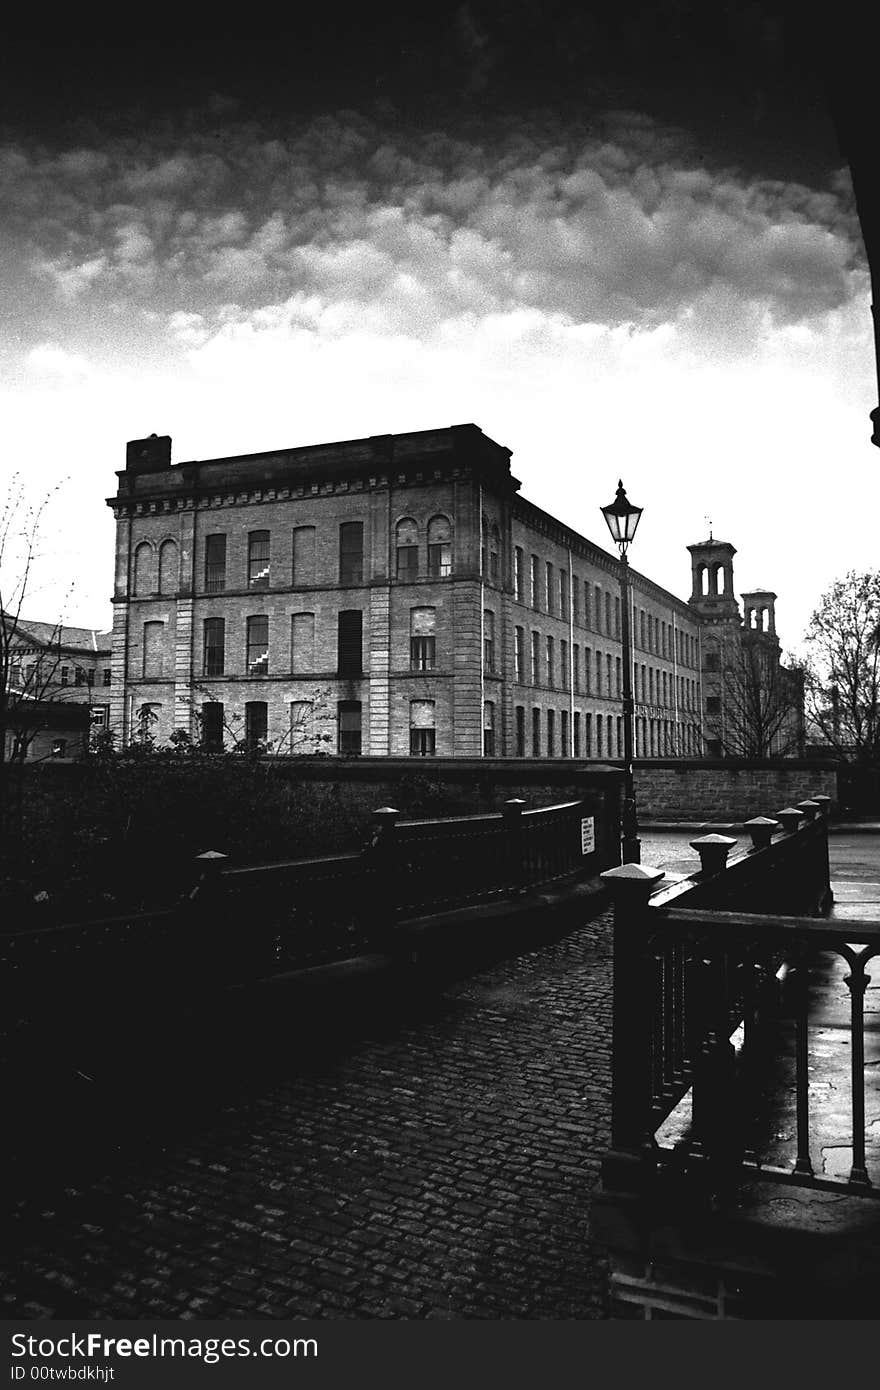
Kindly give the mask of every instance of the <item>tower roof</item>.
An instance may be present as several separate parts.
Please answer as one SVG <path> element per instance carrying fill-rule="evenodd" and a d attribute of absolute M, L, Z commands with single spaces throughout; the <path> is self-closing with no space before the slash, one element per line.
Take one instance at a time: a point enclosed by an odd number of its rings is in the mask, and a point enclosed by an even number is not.
<path fill-rule="evenodd" d="M 710 535 L 708 539 L 692 544 L 687 547 L 690 552 L 710 550 L 718 550 L 726 552 L 732 555 L 736 553 L 736 548 L 729 542 L 717 539 Z"/>

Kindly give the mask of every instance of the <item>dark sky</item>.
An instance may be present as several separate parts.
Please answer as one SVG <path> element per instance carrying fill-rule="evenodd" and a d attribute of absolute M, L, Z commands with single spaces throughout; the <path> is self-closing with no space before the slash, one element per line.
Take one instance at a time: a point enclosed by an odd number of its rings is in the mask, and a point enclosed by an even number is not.
<path fill-rule="evenodd" d="M 772 177 L 822 178 L 839 158 L 825 103 L 822 68 L 828 45 L 842 36 L 808 21 L 809 9 L 780 0 L 709 2 L 705 0 L 620 0 L 614 4 L 568 0 L 471 0 L 467 3 L 427 7 L 377 3 L 343 18 L 335 7 L 327 7 L 327 18 L 304 16 L 270 38 L 171 36 L 164 38 L 82 38 L 82 31 L 49 39 L 7 37 L 0 52 L 0 122 L 7 133 L 23 130 L 52 142 L 130 128 L 161 115 L 180 123 L 188 110 L 217 98 L 217 114 L 302 115 L 344 107 L 396 116 L 404 126 L 470 130 L 482 120 L 543 109 L 566 119 L 587 120 L 610 108 L 636 109 L 691 131 L 711 158 L 735 162 Z"/>

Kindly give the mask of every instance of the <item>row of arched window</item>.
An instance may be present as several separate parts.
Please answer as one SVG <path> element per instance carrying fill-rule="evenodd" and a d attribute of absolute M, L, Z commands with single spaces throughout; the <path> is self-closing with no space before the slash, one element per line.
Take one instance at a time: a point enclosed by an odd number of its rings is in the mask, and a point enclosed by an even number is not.
<path fill-rule="evenodd" d="M 727 566 L 723 563 L 715 563 L 711 564 L 698 564 L 695 569 L 696 583 L 696 591 L 702 596 L 724 596 L 727 592 Z"/>
<path fill-rule="evenodd" d="M 422 568 L 420 528 L 416 520 L 410 516 L 397 521 L 395 532 L 396 556 L 395 572 L 397 579 L 406 581 L 418 578 L 422 572 L 433 578 L 446 577 L 452 573 L 452 530 L 450 520 L 444 515 L 436 515 L 428 521 L 426 529 L 426 569 Z"/>
<path fill-rule="evenodd" d="M 448 577 L 452 572 L 452 525 L 447 515 L 436 515 L 429 520 L 425 529 L 426 551 L 422 556 L 419 523 L 412 517 L 402 518 L 395 526 L 397 579 L 415 579 L 421 574 L 436 578 Z M 135 547 L 132 580 L 133 596 L 176 593 L 179 586 L 179 548 L 174 540 L 168 539 L 157 545 L 149 541 L 142 541 Z M 213 590 L 225 587 L 225 536 L 208 537 L 206 556 L 206 588 Z M 261 587 L 254 579 L 253 568 L 259 559 L 268 584 L 269 532 L 254 532 L 249 536 L 249 587 Z M 294 569 L 305 569 L 302 557 L 297 565 L 297 539 L 310 538 L 311 581 L 314 582 L 314 528 L 298 528 L 294 535 Z M 224 541 L 222 560 L 217 561 L 210 549 L 211 541 Z M 357 583 L 362 579 L 362 560 L 358 559 L 358 573 L 347 577 Z M 223 569 L 223 578 L 218 583 L 213 573 L 219 566 Z M 265 551 L 255 558 L 254 550 L 260 543 Z M 340 561 L 340 579 L 344 566 L 344 555 Z"/>
<path fill-rule="evenodd" d="M 133 595 L 140 596 L 155 593 L 172 594 L 177 592 L 179 585 L 179 551 L 177 543 L 172 539 L 166 539 L 157 546 L 150 542 L 145 541 L 138 544 L 134 552 Z"/>

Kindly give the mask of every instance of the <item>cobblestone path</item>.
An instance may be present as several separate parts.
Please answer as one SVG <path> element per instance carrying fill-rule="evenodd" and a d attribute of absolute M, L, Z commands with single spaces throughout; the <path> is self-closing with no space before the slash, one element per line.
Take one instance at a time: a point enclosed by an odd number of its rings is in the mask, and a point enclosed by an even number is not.
<path fill-rule="evenodd" d="M 38 1318 L 320 1317 L 391 1318 L 600 1318 L 606 1316 L 603 1260 L 590 1241 L 590 1206 L 609 1125 L 610 1007 L 610 920 L 606 914 L 555 943 L 428 994 L 391 1023 L 366 1025 L 340 1048 L 268 1077 L 264 1087 L 117 1163 L 102 1176 L 35 1204 L 21 1202 L 12 1212 L 0 1251 L 0 1316 Z"/>

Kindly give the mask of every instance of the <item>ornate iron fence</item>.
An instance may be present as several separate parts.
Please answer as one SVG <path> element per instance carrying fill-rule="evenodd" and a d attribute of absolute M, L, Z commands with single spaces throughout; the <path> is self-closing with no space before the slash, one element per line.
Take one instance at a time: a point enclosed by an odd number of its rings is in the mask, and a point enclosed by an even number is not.
<path fill-rule="evenodd" d="M 604 875 L 615 888 L 612 1146 L 605 1170 L 612 1188 L 663 1166 L 717 1193 L 749 1175 L 781 1183 L 875 1195 L 866 1158 L 866 1032 L 864 1003 L 868 962 L 880 952 L 880 922 L 823 919 L 828 902 L 827 822 L 821 816 L 783 834 L 778 841 L 739 855 L 717 871 L 705 871 L 658 891 L 661 872 L 629 865 Z M 830 1175 L 816 1171 L 813 1084 L 822 1076 L 822 1063 L 811 1043 L 811 1027 L 827 1000 L 817 984 L 817 969 L 827 968 L 829 955 L 848 966 L 850 1074 L 849 1172 Z M 795 1140 L 790 1152 L 778 1138 L 781 1114 L 792 1121 Z M 707 837 L 695 847 L 717 852 L 719 837 Z"/>

